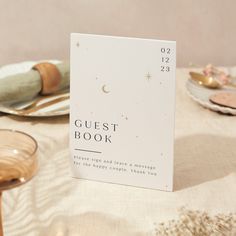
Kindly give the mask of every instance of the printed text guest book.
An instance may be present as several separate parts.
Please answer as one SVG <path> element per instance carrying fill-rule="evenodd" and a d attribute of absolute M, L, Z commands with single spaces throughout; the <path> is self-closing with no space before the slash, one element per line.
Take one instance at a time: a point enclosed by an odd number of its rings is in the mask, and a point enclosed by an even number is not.
<path fill-rule="evenodd" d="M 176 50 L 176 43 L 172 41 L 108 36 L 73 33 L 71 37 L 71 46 L 70 119 L 70 138 L 71 160 L 73 176 L 80 178 L 163 190 L 172 191 L 173 181 L 173 154 L 174 132 L 175 84 Z"/>

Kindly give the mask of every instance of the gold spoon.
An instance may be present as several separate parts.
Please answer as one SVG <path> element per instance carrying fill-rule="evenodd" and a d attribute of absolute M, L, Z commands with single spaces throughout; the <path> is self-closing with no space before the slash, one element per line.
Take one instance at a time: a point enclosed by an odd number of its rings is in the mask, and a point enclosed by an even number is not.
<path fill-rule="evenodd" d="M 212 77 L 208 77 L 203 75 L 199 73 L 193 72 L 191 72 L 189 73 L 192 79 L 200 84 L 200 85 L 213 89 L 221 88 L 223 86 L 218 82 Z"/>
<path fill-rule="evenodd" d="M 197 82 L 201 85 L 206 87 L 209 88 L 214 89 L 218 89 L 223 87 L 223 85 L 222 85 L 215 79 L 213 78 L 215 77 L 210 77 L 203 75 L 199 73 L 193 72 L 188 73 L 190 74 L 191 78 L 192 79 Z M 236 87 L 236 85 L 231 83 L 228 83 L 227 85 L 232 87 Z"/>

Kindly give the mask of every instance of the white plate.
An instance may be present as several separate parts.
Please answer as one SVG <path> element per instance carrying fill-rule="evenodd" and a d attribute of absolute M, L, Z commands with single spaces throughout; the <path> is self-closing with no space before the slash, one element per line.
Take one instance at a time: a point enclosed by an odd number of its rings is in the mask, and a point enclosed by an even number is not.
<path fill-rule="evenodd" d="M 24 116 L 37 117 L 42 117 L 57 116 L 69 114 L 69 99 L 66 100 L 61 102 L 39 110 L 31 113 L 23 115 Z M 38 61 L 28 61 L 26 62 L 25 62 L 14 64 L 4 66 L 0 68 L 0 79 L 4 77 L 19 73 L 23 73 L 28 71 L 36 64 L 40 62 Z M 0 104 L 0 112 L 8 113 L 10 114 L 19 115 L 15 110 L 13 106 Z M 49 62 L 56 64 L 61 62 L 62 61 L 52 60 L 46 60 Z M 29 103 L 31 101 L 27 101 L 29 102 L 21 103 L 21 106 L 25 106 L 24 105 Z M 41 97 L 40 95 L 37 97 Z"/>
<path fill-rule="evenodd" d="M 236 115 L 236 109 L 220 106 L 209 101 L 209 97 L 213 94 L 224 91 L 232 91 L 236 92 L 236 90 L 234 89 L 229 88 L 217 89 L 219 90 L 209 89 L 204 87 L 199 85 L 199 84 L 194 81 L 189 79 L 186 83 L 186 87 L 188 92 L 188 95 L 195 101 L 204 107 L 214 111 L 223 113 L 227 114 Z"/>

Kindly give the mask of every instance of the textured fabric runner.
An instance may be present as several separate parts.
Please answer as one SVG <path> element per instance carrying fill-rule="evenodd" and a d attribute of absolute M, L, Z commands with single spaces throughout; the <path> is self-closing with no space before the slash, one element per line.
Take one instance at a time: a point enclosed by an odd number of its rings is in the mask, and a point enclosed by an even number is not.
<path fill-rule="evenodd" d="M 9 191 L 5 191 L 3 195 L 4 230 L 6 236 L 38 236 L 73 236 L 77 235 L 86 236 L 114 235 L 118 236 L 167 235 L 235 235 L 236 225 L 235 219 L 236 215 L 236 125 L 235 121 L 236 117 L 219 114 L 205 109 L 190 99 L 186 92 L 185 85 L 189 69 L 177 69 L 176 129 L 175 152 L 175 177 L 174 184 L 176 189 L 173 193 L 91 181 L 74 179 L 70 177 L 68 141 L 68 117 L 63 117 L 40 119 L 24 118 L 7 115 L 0 115 L 0 128 L 16 129 L 29 133 L 37 139 L 39 146 L 40 169 L 37 176 L 31 181 L 23 186 Z"/>

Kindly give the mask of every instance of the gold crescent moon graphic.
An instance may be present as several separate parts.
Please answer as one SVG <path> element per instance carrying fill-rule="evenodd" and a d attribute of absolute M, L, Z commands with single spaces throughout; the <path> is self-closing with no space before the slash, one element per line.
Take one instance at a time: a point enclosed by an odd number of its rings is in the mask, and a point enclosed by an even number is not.
<path fill-rule="evenodd" d="M 105 93 L 109 93 L 110 91 L 106 89 L 106 85 L 103 85 L 102 87 L 102 91 Z"/>

